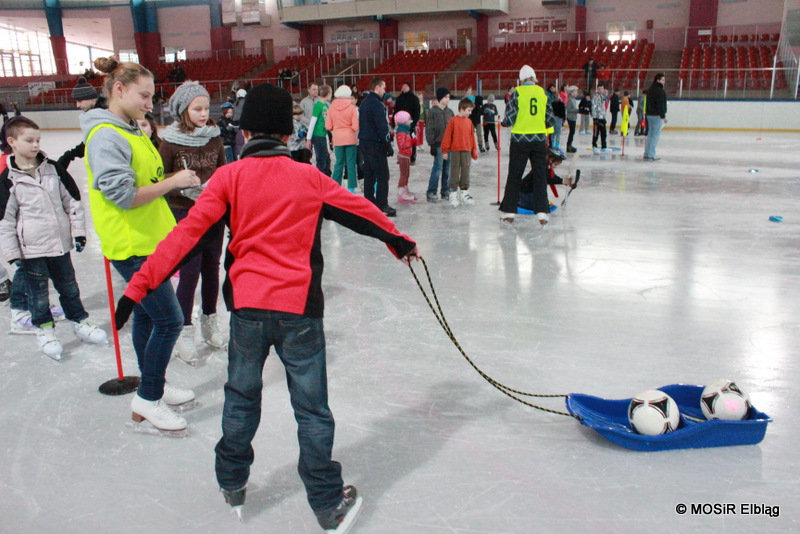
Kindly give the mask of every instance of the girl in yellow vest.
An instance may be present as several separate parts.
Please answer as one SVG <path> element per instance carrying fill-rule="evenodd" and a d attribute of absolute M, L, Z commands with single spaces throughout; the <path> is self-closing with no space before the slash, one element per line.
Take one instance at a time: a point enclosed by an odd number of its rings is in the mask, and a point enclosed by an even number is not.
<path fill-rule="evenodd" d="M 126 281 L 130 280 L 145 260 L 175 225 L 175 220 L 163 196 L 170 191 L 194 186 L 200 183 L 194 171 L 182 170 L 166 178 L 159 152 L 137 124 L 152 107 L 154 84 L 152 73 L 136 63 L 120 63 L 113 57 L 95 59 L 94 66 L 105 75 L 104 90 L 109 109 L 94 109 L 82 115 L 80 121 L 86 144 L 86 162 L 91 212 L 103 253 Z M 194 401 L 194 393 L 165 383 L 166 368 L 183 324 L 183 316 L 171 284 L 167 281 L 152 292 L 135 309 L 133 315 L 133 344 L 141 374 L 140 386 L 131 403 L 132 417 L 138 424 L 145 420 L 156 429 L 164 433 L 184 433 L 187 426 L 186 420 L 171 409 Z"/>

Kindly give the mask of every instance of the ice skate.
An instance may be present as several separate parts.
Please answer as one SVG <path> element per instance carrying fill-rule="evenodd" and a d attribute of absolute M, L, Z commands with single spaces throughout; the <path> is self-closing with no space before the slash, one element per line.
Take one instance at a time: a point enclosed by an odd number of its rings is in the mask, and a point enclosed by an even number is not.
<path fill-rule="evenodd" d="M 136 394 L 131 402 L 131 418 L 133 422 L 134 431 L 170 437 L 185 437 L 188 424 L 184 418 L 178 415 L 170 409 L 163 399 L 155 401 L 148 401 Z"/>
<path fill-rule="evenodd" d="M 427 202 L 432 203 L 437 203 L 438 201 L 438 199 L 435 193 L 432 194 L 427 192 L 426 197 Z"/>
<path fill-rule="evenodd" d="M 449 197 L 449 202 L 451 207 L 458 207 L 460 204 L 460 193 L 458 190 L 454 190 L 450 192 Z"/>
<path fill-rule="evenodd" d="M 55 334 L 53 323 L 46 323 L 38 328 L 36 333 L 37 337 L 37 342 L 40 350 L 47 356 L 54 360 L 59 361 L 61 360 L 62 352 L 63 349 L 61 344 Z"/>
<path fill-rule="evenodd" d="M 398 187 L 398 193 L 397 198 L 398 202 L 407 203 L 416 201 L 416 196 L 409 192 L 407 187 Z"/>
<path fill-rule="evenodd" d="M 515 218 L 515 214 L 511 213 L 501 212 L 500 217 L 500 221 L 505 224 L 510 225 L 514 224 L 513 223 Z"/>
<path fill-rule="evenodd" d="M 549 216 L 547 213 L 539 212 L 541 213 L 537 213 L 537 218 L 540 225 L 543 226 L 547 225 L 549 221 Z"/>
<path fill-rule="evenodd" d="M 465 205 L 474 205 L 474 200 L 472 196 L 470 195 L 468 190 L 463 190 L 461 191 L 460 192 L 460 202 Z"/>
<path fill-rule="evenodd" d="M 195 346 L 194 339 L 194 325 L 184 325 L 179 338 L 176 343 L 174 352 L 180 360 L 189 365 L 196 366 L 202 361 Z"/>
<path fill-rule="evenodd" d="M 180 414 L 186 412 L 199 406 L 199 402 L 197 402 L 193 391 L 189 389 L 183 389 L 175 387 L 168 383 L 165 383 L 162 397 L 162 401 L 168 405 L 170 409 Z"/>
<path fill-rule="evenodd" d="M 36 335 L 39 329 L 32 324 L 30 311 L 24 310 L 19 310 L 11 309 L 11 316 L 9 334 L 14 335 Z"/>
<path fill-rule="evenodd" d="M 103 345 L 107 343 L 107 333 L 92 323 L 88 319 L 84 319 L 79 322 L 73 322 L 73 330 L 76 336 L 83 342 L 87 343 Z"/>
<path fill-rule="evenodd" d="M 342 501 L 334 508 L 315 513 L 320 525 L 328 534 L 344 534 L 350 531 L 358 516 L 361 510 L 363 501 L 362 497 L 358 495 L 357 489 L 352 484 L 344 487 Z"/>
<path fill-rule="evenodd" d="M 11 291 L 11 281 L 7 279 L 0 283 L 0 302 L 4 302 L 9 300 Z"/>
<path fill-rule="evenodd" d="M 230 505 L 233 513 L 237 516 L 237 518 L 241 523 L 243 520 L 242 512 L 246 497 L 246 485 L 236 490 L 227 490 L 220 487 L 220 491 L 223 495 L 226 503 Z"/>
<path fill-rule="evenodd" d="M 218 349 L 226 348 L 228 343 L 228 338 L 225 333 L 220 330 L 217 319 L 217 314 L 211 314 L 207 315 L 203 314 L 200 319 L 201 321 L 201 333 L 203 341 L 211 347 Z"/>

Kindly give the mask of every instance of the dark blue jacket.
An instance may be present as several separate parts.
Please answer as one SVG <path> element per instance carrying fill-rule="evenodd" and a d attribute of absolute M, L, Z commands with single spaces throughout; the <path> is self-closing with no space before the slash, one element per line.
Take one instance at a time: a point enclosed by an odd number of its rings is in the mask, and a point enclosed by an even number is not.
<path fill-rule="evenodd" d="M 362 102 L 359 108 L 359 128 L 358 137 L 359 141 L 382 143 L 388 143 L 390 139 L 389 134 L 389 127 L 386 115 L 386 109 L 381 99 L 373 92 L 369 92 Z"/>

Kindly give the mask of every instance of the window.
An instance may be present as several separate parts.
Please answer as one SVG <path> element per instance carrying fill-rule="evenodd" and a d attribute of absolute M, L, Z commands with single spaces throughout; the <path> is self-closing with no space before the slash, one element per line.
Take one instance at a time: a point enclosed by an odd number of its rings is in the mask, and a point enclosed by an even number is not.
<path fill-rule="evenodd" d="M 0 76 L 26 76 L 48 74 L 52 74 L 56 72 L 49 36 L 38 32 L 33 32 L 12 26 L 0 25 L 0 51 L 2 51 L 2 61 L 0 61 Z"/>
<path fill-rule="evenodd" d="M 632 42 L 636 40 L 636 22 L 620 22 L 616 23 L 607 23 L 607 38 L 610 42 L 615 43 L 618 41 L 627 41 Z"/>
<path fill-rule="evenodd" d="M 167 47 L 165 50 L 165 63 L 173 63 L 177 61 L 186 61 L 186 48 L 181 48 Z"/>
<path fill-rule="evenodd" d="M 119 58 L 120 62 L 127 62 L 138 63 L 139 59 L 136 50 L 119 50 Z"/>

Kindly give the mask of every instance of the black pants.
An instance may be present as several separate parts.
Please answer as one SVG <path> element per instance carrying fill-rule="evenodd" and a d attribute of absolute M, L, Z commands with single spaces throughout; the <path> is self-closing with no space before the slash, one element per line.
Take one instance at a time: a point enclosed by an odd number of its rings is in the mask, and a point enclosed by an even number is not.
<path fill-rule="evenodd" d="M 483 127 L 484 140 L 487 150 L 489 146 L 488 143 L 489 136 L 491 135 L 496 149 L 497 147 L 497 139 L 496 128 L 495 123 L 485 123 Z"/>
<path fill-rule="evenodd" d="M 510 145 L 508 175 L 503 199 L 499 208 L 502 213 L 516 213 L 519 200 L 520 189 L 522 176 L 529 161 L 532 169 L 530 174 L 534 213 L 549 213 L 549 208 L 547 196 L 547 147 L 545 142 L 524 142 L 512 141 Z"/>
<path fill-rule="evenodd" d="M 614 131 L 616 127 L 617 122 L 618 112 L 612 112 L 611 115 L 610 131 Z"/>
<path fill-rule="evenodd" d="M 360 141 L 359 146 L 359 150 L 363 158 L 364 188 L 364 196 L 382 210 L 388 205 L 389 175 L 390 177 L 385 144 L 377 142 Z"/>
<path fill-rule="evenodd" d="M 569 134 L 567 143 L 567 147 L 571 147 L 573 142 L 576 129 L 576 120 L 571 120 L 567 120 L 569 127 Z"/>
<path fill-rule="evenodd" d="M 592 147 L 597 149 L 597 141 L 599 135 L 601 139 L 601 145 L 603 149 L 607 148 L 606 129 L 606 119 L 593 119 L 594 126 L 592 142 Z"/>

